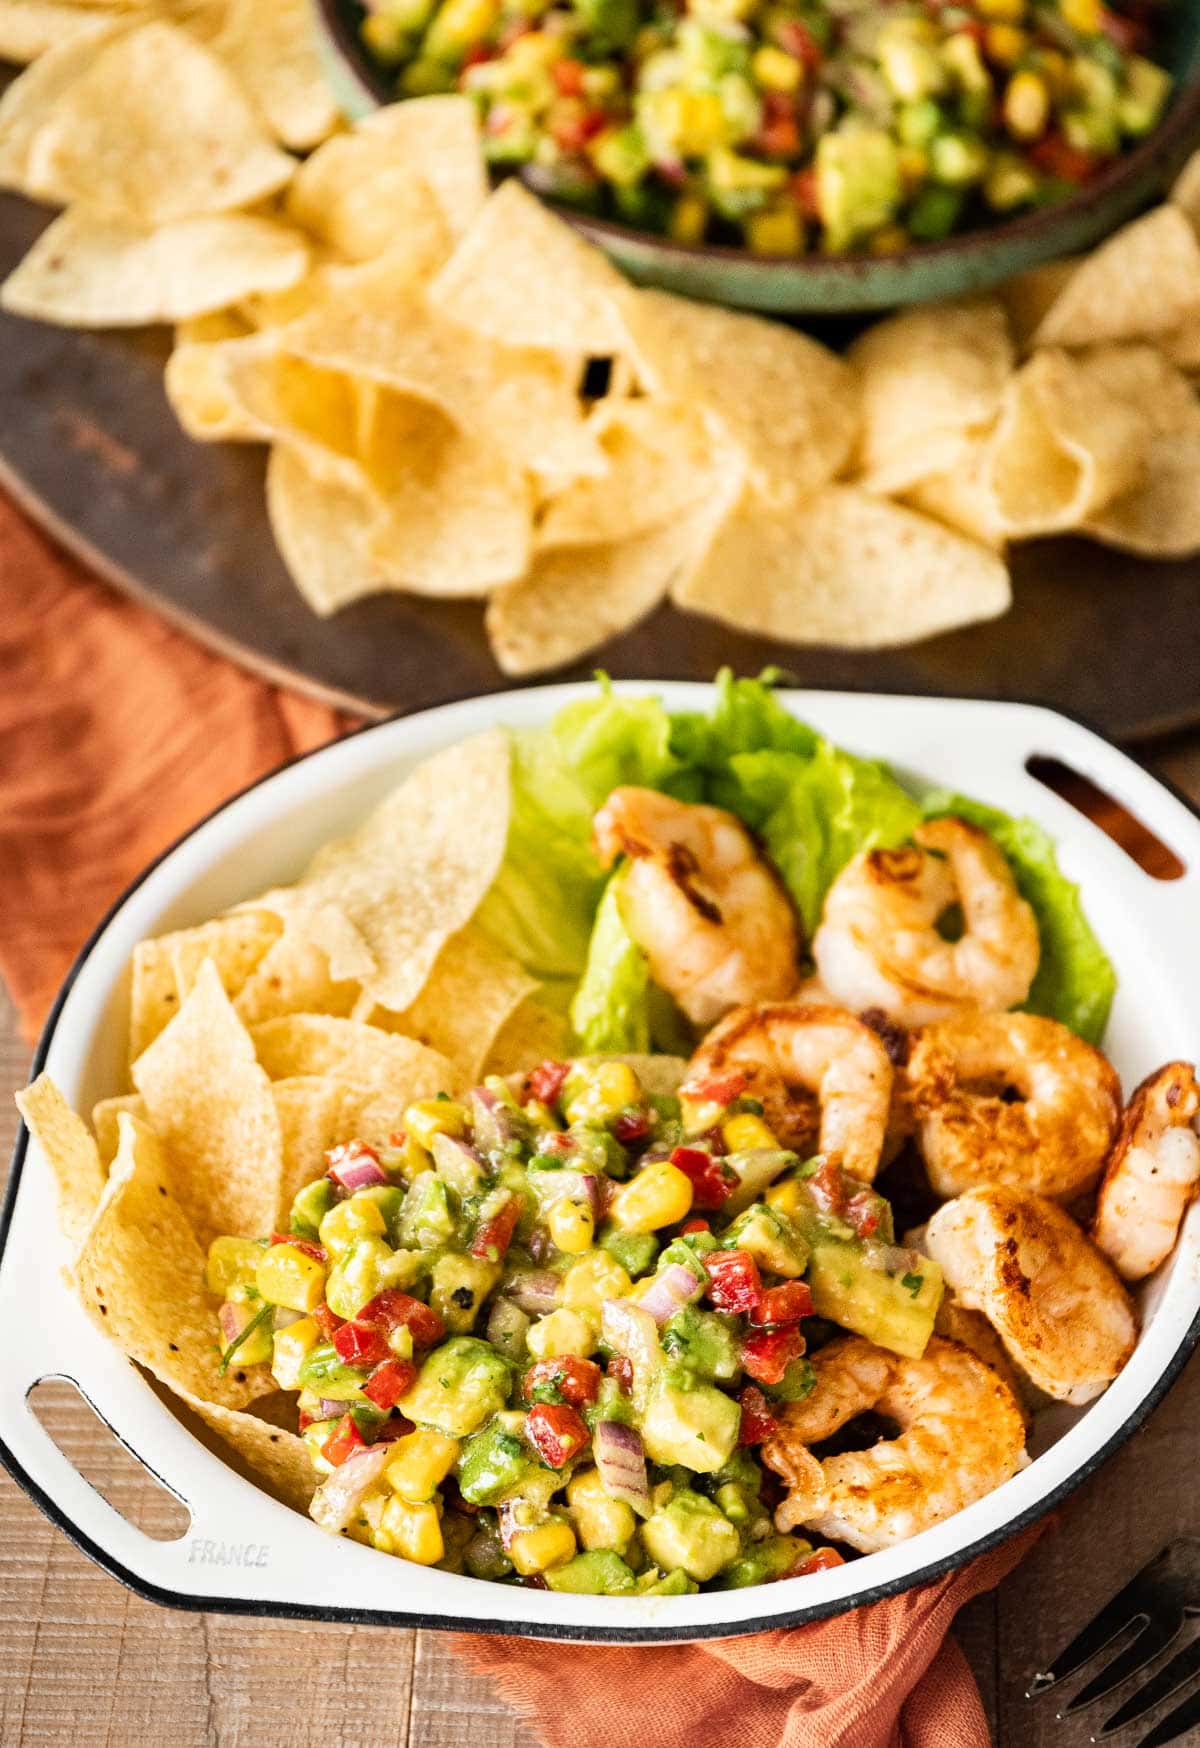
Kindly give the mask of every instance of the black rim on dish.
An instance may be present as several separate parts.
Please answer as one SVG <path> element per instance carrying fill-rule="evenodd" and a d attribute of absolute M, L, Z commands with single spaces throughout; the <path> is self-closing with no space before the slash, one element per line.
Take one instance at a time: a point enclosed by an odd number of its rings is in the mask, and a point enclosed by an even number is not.
<path fill-rule="evenodd" d="M 1200 1340 L 1200 1309 L 1153 1385 L 1111 1437 L 1045 1497 L 963 1548 L 894 1579 L 867 1587 L 847 1598 L 728 1623 L 673 1629 L 580 1626 L 427 1614 L 398 1610 L 340 1607 L 192 1594 L 163 1588 L 142 1579 L 80 1529 L 26 1471 L 0 1436 L 0 1463 L 58 1529 L 95 1564 L 144 1599 L 175 1609 L 267 1618 L 317 1620 L 362 1625 L 399 1626 L 586 1643 L 640 1644 L 683 1643 L 736 1637 L 805 1624 L 881 1600 L 938 1579 L 1019 1535 L 1064 1501 L 1114 1455 L 1145 1422 L 1173 1385 Z M 210 822 L 284 772 L 350 740 L 381 731 L 411 714 L 401 711 L 381 721 L 365 724 L 335 741 L 297 755 L 230 796 L 175 839 L 119 895 L 88 936 L 58 992 L 36 1046 L 30 1072 L 32 1078 L 42 1071 L 67 999 L 96 946 L 118 914 L 158 868 Z M 24 1122 L 19 1128 L 0 1219 L 0 1266 L 4 1258 L 30 1138 Z M 1141 762 L 1083 719 L 1056 706 L 1038 706 L 1076 723 L 1136 765 Z M 1168 779 L 1148 773 L 1200 823 L 1200 809 Z M 986 703 L 990 700 L 947 698 L 946 702 Z M 905 697 L 908 693 L 875 691 L 878 696 Z M 164 1477 L 154 1476 L 186 1503 Z M 441 710 L 466 700 L 461 698 L 437 707 Z M 127 1447 L 154 1474 L 132 1446 Z"/>

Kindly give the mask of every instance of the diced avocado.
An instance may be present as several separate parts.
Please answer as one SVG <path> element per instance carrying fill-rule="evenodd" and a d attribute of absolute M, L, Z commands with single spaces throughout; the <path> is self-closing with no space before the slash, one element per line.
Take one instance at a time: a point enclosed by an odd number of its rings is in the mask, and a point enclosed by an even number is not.
<path fill-rule="evenodd" d="M 454 66 L 473 43 L 485 37 L 495 24 L 500 8 L 500 0 L 444 0 L 428 28 L 423 45 L 423 55 L 436 62 Z"/>
<path fill-rule="evenodd" d="M 789 1278 L 798 1278 L 803 1274 L 808 1260 L 808 1247 L 790 1220 L 775 1209 L 763 1203 L 756 1203 L 741 1214 L 724 1235 L 723 1244 L 748 1251 L 764 1270 Z"/>
<path fill-rule="evenodd" d="M 376 1295 L 387 1288 L 409 1289 L 424 1275 L 428 1259 L 419 1251 L 393 1251 L 385 1241 L 375 1236 L 357 1239 L 334 1263 L 327 1277 L 325 1297 L 332 1310 L 341 1317 L 352 1318 Z"/>
<path fill-rule="evenodd" d="M 546 1583 L 552 1591 L 594 1595 L 617 1595 L 631 1593 L 635 1587 L 634 1574 L 624 1560 L 612 1550 L 595 1550 L 579 1554 L 565 1564 L 545 1572 Z"/>
<path fill-rule="evenodd" d="M 442 1318 L 448 1330 L 455 1333 L 465 1333 L 472 1328 L 482 1304 L 500 1277 L 501 1269 L 499 1264 L 465 1255 L 448 1252 L 439 1257 L 433 1266 L 430 1305 Z"/>
<path fill-rule="evenodd" d="M 701 1385 L 685 1391 L 666 1381 L 654 1392 L 643 1416 L 642 1433 L 646 1453 L 654 1462 L 683 1465 L 694 1472 L 709 1473 L 719 1470 L 729 1457 L 737 1442 L 741 1410 L 736 1402 L 711 1385 Z"/>
<path fill-rule="evenodd" d="M 484 1181 L 485 1171 L 469 1145 L 459 1137 L 436 1131 L 431 1136 L 431 1149 L 438 1176 L 464 1199 L 478 1193 Z"/>
<path fill-rule="evenodd" d="M 349 1401 L 362 1399 L 362 1385 L 366 1375 L 363 1371 L 347 1366 L 338 1356 L 331 1343 L 322 1343 L 310 1350 L 302 1362 L 298 1374 L 300 1386 L 315 1391 L 320 1398 Z"/>
<path fill-rule="evenodd" d="M 371 1186 L 357 1194 L 378 1208 L 384 1220 L 389 1238 L 394 1242 L 398 1242 L 399 1221 L 403 1206 L 406 1192 L 400 1186 L 391 1184 Z"/>
<path fill-rule="evenodd" d="M 1128 60 L 1125 71 L 1125 88 L 1119 100 L 1117 112 L 1119 124 L 1126 134 L 1138 137 L 1148 132 L 1157 123 L 1170 92 L 1172 83 L 1170 75 L 1159 66 L 1139 55 L 1131 55 Z"/>
<path fill-rule="evenodd" d="M 827 1240 L 814 1247 L 807 1275 L 816 1313 L 896 1353 L 917 1359 L 924 1352 L 943 1293 L 943 1278 L 938 1264 L 924 1257 L 896 1275 L 886 1271 L 873 1257 L 869 1248 L 850 1241 Z"/>
<path fill-rule="evenodd" d="M 722 145 L 711 151 L 707 159 L 707 190 L 713 205 L 722 216 L 732 220 L 741 219 L 763 207 L 769 195 L 783 188 L 787 181 L 787 170 L 782 164 L 767 164 L 741 155 Z"/>
<path fill-rule="evenodd" d="M 531 1466 L 529 1450 L 517 1435 L 494 1422 L 474 1435 L 464 1447 L 460 1460 L 458 1475 L 460 1493 L 470 1504 L 492 1505 L 518 1484 Z"/>
<path fill-rule="evenodd" d="M 643 1576 L 653 1582 L 638 1582 L 637 1589 L 641 1595 L 679 1595 L 696 1593 L 698 1586 L 681 1567 L 663 1575 L 657 1575 L 657 1568 L 653 1568 Z"/>
<path fill-rule="evenodd" d="M 950 235 L 957 223 L 963 204 L 963 194 L 959 189 L 930 184 L 921 191 L 907 214 L 906 223 L 912 237 L 919 241 L 935 241 Z"/>
<path fill-rule="evenodd" d="M 732 1380 L 741 1369 L 739 1344 L 730 1321 L 715 1312 L 704 1311 L 690 1304 L 673 1315 L 664 1326 L 661 1337 L 662 1352 L 699 1378 L 710 1382 Z"/>
<path fill-rule="evenodd" d="M 597 56 L 618 52 L 632 42 L 641 21 L 641 10 L 636 0 L 575 0 L 574 12 L 593 52 Z"/>
<path fill-rule="evenodd" d="M 801 1538 L 773 1536 L 755 1545 L 725 1569 L 722 1575 L 722 1588 L 740 1588 L 768 1582 L 784 1577 L 797 1563 L 811 1552 L 811 1544 Z"/>
<path fill-rule="evenodd" d="M 876 39 L 876 52 L 883 75 L 894 96 L 902 102 L 910 104 L 944 91 L 948 83 L 948 72 L 926 20 L 900 16 L 888 20 L 881 28 Z"/>
<path fill-rule="evenodd" d="M 684 16 L 678 27 L 677 42 L 682 58 L 685 83 L 704 89 L 729 73 L 744 74 L 750 71 L 751 53 L 748 35 L 702 21 L 694 16 Z"/>
<path fill-rule="evenodd" d="M 760 1197 L 767 1187 L 780 1178 L 784 1172 L 797 1163 L 797 1156 L 794 1152 L 779 1148 L 755 1147 L 733 1152 L 727 1155 L 723 1163 L 738 1178 L 738 1184 L 724 1204 L 723 1212 L 727 1220 L 742 1212 Z"/>
<path fill-rule="evenodd" d="M 334 1204 L 336 1192 L 332 1181 L 325 1176 L 311 1183 L 298 1192 L 293 1201 L 289 1221 L 290 1231 L 295 1235 L 312 1240 L 316 1239 L 322 1218 Z"/>
<path fill-rule="evenodd" d="M 398 1404 L 401 1413 L 417 1423 L 455 1437 L 466 1437 L 505 1406 L 512 1379 L 511 1364 L 485 1341 L 458 1335 L 432 1351 L 427 1357 L 414 1384 Z"/>
<path fill-rule="evenodd" d="M 652 159 L 641 130 L 634 122 L 621 127 L 605 129 L 592 141 L 588 149 L 591 160 L 602 176 L 616 188 L 626 188 L 637 184 L 650 167 Z"/>
<path fill-rule="evenodd" d="M 710 1500 L 689 1489 L 678 1489 L 666 1506 L 656 1511 L 642 1526 L 642 1539 L 651 1559 L 668 1571 L 679 1567 L 699 1583 L 712 1579 L 721 1568 L 738 1557 L 741 1541 L 736 1529 Z"/>
<path fill-rule="evenodd" d="M 623 1267 L 631 1277 L 635 1278 L 649 1270 L 658 1252 L 658 1238 L 652 1233 L 626 1233 L 610 1225 L 603 1228 L 598 1237 L 598 1244 Z"/>
<path fill-rule="evenodd" d="M 811 1362 L 804 1358 L 798 1358 L 790 1361 L 779 1384 L 765 1386 L 769 1395 L 783 1401 L 802 1400 L 810 1394 L 815 1386 L 816 1378 Z"/>
<path fill-rule="evenodd" d="M 398 1223 L 398 1240 L 408 1248 L 437 1249 L 454 1237 L 456 1231 L 454 1212 L 446 1183 L 432 1172 L 423 1172 L 415 1178 L 405 1197 Z"/>
<path fill-rule="evenodd" d="M 891 136 L 880 129 L 863 127 L 824 133 L 817 144 L 816 163 L 818 205 L 825 230 L 825 247 L 831 251 L 845 250 L 859 238 L 887 223 L 899 208 L 903 196 L 897 147 Z"/>
<path fill-rule="evenodd" d="M 596 1400 L 586 1405 L 583 1411 L 586 1423 L 592 1431 L 600 1421 L 614 1421 L 623 1425 L 633 1425 L 635 1421 L 634 1407 L 631 1398 L 625 1394 L 616 1379 L 605 1377 L 601 1382 Z"/>

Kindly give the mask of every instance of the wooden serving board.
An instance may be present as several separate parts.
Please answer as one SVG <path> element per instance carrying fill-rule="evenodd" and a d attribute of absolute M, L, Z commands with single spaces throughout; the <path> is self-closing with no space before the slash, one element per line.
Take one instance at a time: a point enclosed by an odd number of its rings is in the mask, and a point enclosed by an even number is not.
<path fill-rule="evenodd" d="M 295 590 L 274 547 L 263 501 L 264 450 L 254 446 L 195 444 L 181 432 L 165 399 L 161 374 L 170 339 L 166 331 L 73 332 L 0 314 L 0 480 L 37 520 L 100 575 L 253 670 L 369 714 L 418 708 L 507 685 L 488 652 L 478 603 L 436 603 L 392 594 L 365 600 L 327 620 L 314 615 Z M 1031 543 L 1016 554 L 1016 604 L 1007 618 L 901 650 L 860 654 L 776 644 L 667 607 L 558 678 L 576 677 L 599 665 L 622 677 L 707 678 L 725 662 L 748 674 L 775 663 L 806 685 L 1036 700 L 1072 712 L 1119 739 L 1138 740 L 1200 721 L 1200 559 L 1149 564 L 1079 540 Z M 0 196 L 0 274 L 9 272 L 47 220 L 45 211 L 12 196 Z"/>

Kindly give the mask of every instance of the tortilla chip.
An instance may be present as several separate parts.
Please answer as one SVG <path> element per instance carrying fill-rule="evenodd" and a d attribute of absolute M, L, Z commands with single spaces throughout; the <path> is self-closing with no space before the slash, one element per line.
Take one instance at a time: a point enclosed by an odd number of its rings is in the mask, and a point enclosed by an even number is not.
<path fill-rule="evenodd" d="M 237 1410 L 275 1386 L 264 1367 L 237 1367 L 236 1358 L 223 1378 L 219 1372 L 219 1337 L 215 1305 L 202 1286 L 206 1256 L 171 1189 L 172 1172 L 156 1134 L 126 1112 L 119 1117 L 120 1145 L 98 1209 L 73 1270 L 79 1294 L 90 1319 L 127 1354 L 170 1387 L 185 1395 Z"/>
<path fill-rule="evenodd" d="M 272 449 L 267 471 L 266 498 L 268 517 L 276 544 L 294 583 L 314 612 L 325 616 L 361 597 L 386 587 L 385 568 L 372 557 L 368 543 L 383 512 L 363 477 L 357 483 L 320 474 L 310 454 L 281 446 Z"/>
<path fill-rule="evenodd" d="M 784 500 L 816 490 L 834 476 L 848 460 L 861 420 L 857 379 L 852 367 L 812 339 L 778 323 L 655 291 L 627 292 L 623 305 L 635 348 L 635 361 L 644 389 L 710 412 L 745 459 L 752 488 L 769 500 Z"/>
<path fill-rule="evenodd" d="M 912 511 L 849 486 L 830 486 L 812 497 L 770 509 L 746 497 L 721 528 L 702 562 L 673 591 L 679 604 L 747 630 L 797 643 L 873 648 L 904 644 L 1005 612 L 1011 599 L 1006 566 L 993 552 Z"/>
<path fill-rule="evenodd" d="M 150 232 L 73 207 L 49 225 L 0 288 L 0 305 L 14 314 L 73 327 L 121 327 L 176 321 L 218 309 L 255 291 L 283 289 L 303 278 L 308 266 L 308 248 L 298 232 L 267 219 L 238 213 L 180 220 Z"/>
<path fill-rule="evenodd" d="M 156 20 L 103 44 L 83 72 L 58 97 L 36 133 L 29 160 L 29 193 L 65 204 L 77 200 L 100 212 L 146 227 L 250 205 L 286 185 L 296 162 L 274 146 L 230 73 L 213 54 L 179 28 Z"/>
<path fill-rule="evenodd" d="M 321 949 L 328 961 L 330 975 L 335 981 L 360 980 L 379 969 L 374 956 L 344 910 L 334 902 L 314 903 L 312 893 L 297 886 L 270 889 L 237 909 L 267 909 L 278 917 L 290 934 Z"/>
<path fill-rule="evenodd" d="M 911 507 L 963 533 L 997 552 L 1003 551 L 1008 541 L 1007 526 L 999 515 L 993 495 L 984 477 L 989 455 L 987 438 L 972 438 L 952 469 L 920 480 L 904 494 L 904 501 Z"/>
<path fill-rule="evenodd" d="M 340 1133 L 340 1119 L 347 1100 L 347 1088 L 343 1081 L 329 1074 L 291 1076 L 275 1081 L 272 1088 L 282 1133 L 284 1163 L 276 1221 L 278 1229 L 285 1229 L 293 1200 L 298 1192 L 326 1172 L 326 1153 L 342 1141 L 356 1138 Z"/>
<path fill-rule="evenodd" d="M 1200 313 L 1200 242 L 1190 218 L 1176 205 L 1164 204 L 1125 226 L 1082 261 L 1040 322 L 1033 338 L 1036 346 L 1080 347 L 1110 340 L 1139 340 L 1170 332 Z"/>
<path fill-rule="evenodd" d="M 145 1098 L 150 1121 L 163 1142 L 170 1186 L 202 1244 L 221 1234 L 261 1235 L 269 1232 L 276 1213 L 282 1170 L 282 1137 L 268 1077 L 256 1059 L 251 1037 L 236 1015 L 213 962 L 206 959 L 179 1013 L 132 1066 L 135 1089 Z"/>
<path fill-rule="evenodd" d="M 1170 202 L 1181 209 L 1195 223 L 1200 224 L 1200 151 L 1196 151 L 1190 157 L 1170 189 L 1169 198 Z"/>
<path fill-rule="evenodd" d="M 1043 264 L 1027 270 L 1002 284 L 997 293 L 1006 309 L 1013 339 L 1019 352 L 1023 354 L 1030 349 L 1036 330 L 1077 270 L 1083 257 L 1077 257 Z"/>
<path fill-rule="evenodd" d="M 537 553 L 527 574 L 517 582 L 499 589 L 489 601 L 485 622 L 495 660 L 505 674 L 520 676 L 567 664 L 639 622 L 663 600 L 673 580 L 701 559 L 725 510 L 725 487 L 711 498 L 668 525 L 642 532 L 618 543 L 545 547 Z"/>
<path fill-rule="evenodd" d="M 1152 344 L 1099 345 L 1078 356 L 1078 365 L 1106 390 L 1136 408 L 1160 437 L 1200 435 L 1200 401 L 1185 375 Z"/>
<path fill-rule="evenodd" d="M 30 1085 L 16 1094 L 16 1103 L 32 1137 L 48 1165 L 55 1182 L 59 1225 L 73 1251 L 77 1250 L 91 1224 L 105 1185 L 105 1174 L 97 1145 L 84 1123 L 68 1105 L 49 1077 L 43 1073 Z"/>
<path fill-rule="evenodd" d="M 223 334 L 197 332 L 198 322 L 215 322 L 218 316 L 199 317 L 197 323 L 183 323 L 176 329 L 176 344 L 167 361 L 163 381 L 168 401 L 184 431 L 197 441 L 269 441 L 271 434 L 270 428 L 247 411 L 231 379 L 228 341 L 247 339 L 252 331 L 245 327 Z"/>
<path fill-rule="evenodd" d="M 1138 482 L 1145 470 L 1151 425 L 1144 413 L 1108 389 L 1086 366 L 1060 350 L 1037 352 L 1012 380 L 1005 394 L 1004 407 L 983 467 L 983 483 L 993 497 L 998 519 L 1010 534 L 1023 537 L 1078 528 L 1095 512 Z"/>
<path fill-rule="evenodd" d="M 495 1041 L 511 1014 L 538 986 L 511 955 L 499 948 L 470 923 L 445 943 L 416 1002 L 399 1014 L 377 1007 L 374 1023 L 420 1041 L 451 1061 L 467 1083 L 478 1080 Z"/>
<path fill-rule="evenodd" d="M 134 20 L 110 16 L 102 30 L 81 39 L 62 42 L 37 59 L 0 95 L 0 186 L 24 193 L 33 192 L 30 180 L 30 158 L 33 145 L 58 100 L 94 62 L 100 44 L 113 40 L 133 27 Z"/>
<path fill-rule="evenodd" d="M 415 1040 L 356 1021 L 320 1015 L 285 1015 L 254 1027 L 251 1036 L 263 1071 L 274 1081 L 322 1075 L 343 1083 L 351 1083 L 371 1095 L 384 1092 L 403 1098 L 405 1105 L 417 1099 L 455 1090 L 463 1079 L 449 1060 Z"/>
<path fill-rule="evenodd" d="M 331 974 L 328 954 L 299 928 L 286 929 L 272 945 L 243 985 L 233 1005 L 244 1024 L 249 1026 L 290 1013 L 317 1013 L 346 1018 L 351 1013 L 361 989 L 355 979 L 337 980 Z"/>
<path fill-rule="evenodd" d="M 94 39 L 106 32 L 111 21 L 111 14 L 58 0 L 0 0 L 0 61 L 23 65 L 33 61 L 57 47 Z"/>
<path fill-rule="evenodd" d="M 131 965 L 130 1061 L 135 1060 L 178 1012 L 204 961 L 212 958 L 227 994 L 235 995 L 282 929 L 278 918 L 269 911 L 246 909 L 198 926 L 139 942 L 134 949 Z"/>
<path fill-rule="evenodd" d="M 575 480 L 549 501 L 538 530 L 539 546 L 611 543 L 671 521 L 711 494 L 723 465 L 728 461 L 726 448 L 709 419 L 697 408 L 666 400 L 605 398 L 598 403 L 588 419 L 608 463 L 603 476 Z"/>
<path fill-rule="evenodd" d="M 119 1145 L 119 1118 L 122 1112 L 130 1114 L 149 1126 L 145 1102 L 139 1094 L 127 1094 L 102 1100 L 92 1108 L 92 1127 L 102 1167 L 106 1175 L 116 1155 Z"/>
<path fill-rule="evenodd" d="M 373 958 L 373 969 L 362 973 L 361 983 L 380 1005 L 402 1012 L 418 997 L 445 942 L 470 920 L 492 883 L 505 854 L 510 811 L 509 744 L 503 732 L 490 731 L 449 747 L 420 764 L 371 814 L 353 835 L 324 845 L 286 902 L 298 909 L 330 907 L 350 924 Z M 331 952 L 331 969 L 336 977 L 344 974 Z"/>
<path fill-rule="evenodd" d="M 1200 437 L 1193 435 L 1168 437 L 1156 436 L 1151 440 L 1145 480 L 1106 505 L 1083 525 L 1086 533 L 1108 544 L 1150 558 L 1186 557 L 1200 550 Z"/>
<path fill-rule="evenodd" d="M 502 1027 L 483 1066 L 482 1075 L 506 1075 L 524 1071 L 545 1060 L 562 1060 L 569 1047 L 571 1032 L 566 1016 L 535 995 L 528 998 L 517 1007 Z"/>
<path fill-rule="evenodd" d="M 298 1435 L 253 1415 L 216 1404 L 181 1390 L 176 1393 L 228 1445 L 257 1481 L 276 1497 L 296 1511 L 306 1513 L 317 1483 L 317 1478 L 307 1446 Z"/>
<path fill-rule="evenodd" d="M 1168 334 L 1156 336 L 1155 344 L 1169 361 L 1181 370 L 1193 375 L 1200 372 L 1200 312 L 1194 317 Z"/>
<path fill-rule="evenodd" d="M 307 0 L 274 0 L 266 7 L 257 0 L 228 0 L 223 27 L 212 41 L 212 49 L 230 69 L 277 141 L 296 150 L 310 150 L 334 131 L 341 119 L 330 84 L 325 79 L 317 51 Z"/>
<path fill-rule="evenodd" d="M 446 598 L 479 597 L 492 587 L 522 574 L 528 562 L 532 538 L 532 498 L 523 472 L 505 457 L 485 435 L 462 429 L 438 409 L 412 397 L 381 390 L 374 395 L 362 445 L 363 469 L 384 513 L 367 535 L 368 558 L 389 580 L 409 592 Z"/>
<path fill-rule="evenodd" d="M 513 177 L 493 193 L 430 288 L 431 303 L 454 321 L 512 347 L 544 347 L 574 356 L 607 356 L 628 350 L 628 338 L 620 307 L 625 283 L 600 251 L 587 243 Z"/>
<path fill-rule="evenodd" d="M 855 468 L 865 489 L 887 494 L 899 493 L 923 477 L 950 468 L 963 450 L 969 434 L 989 424 L 998 412 L 1003 389 L 1013 369 L 1014 356 L 1005 311 L 997 300 L 915 307 L 871 327 L 850 349 L 848 357 L 859 373 L 862 391 L 863 424 L 855 456 Z"/>

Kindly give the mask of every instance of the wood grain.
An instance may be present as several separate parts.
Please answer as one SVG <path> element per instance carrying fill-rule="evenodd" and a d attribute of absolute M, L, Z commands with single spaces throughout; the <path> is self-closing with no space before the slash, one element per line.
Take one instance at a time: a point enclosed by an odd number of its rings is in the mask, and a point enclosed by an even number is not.
<path fill-rule="evenodd" d="M 75 1744 L 96 1748 L 432 1748 L 535 1748 L 536 1737 L 499 1699 L 492 1685 L 464 1668 L 438 1633 L 253 1620 L 167 1611 L 137 1599 L 85 1559 L 0 1471 L 0 1743 L 6 1748 Z M 1082 1748 L 1099 1719 L 1062 1725 L 1050 1700 L 1032 1706 L 1022 1698 L 1028 1676 L 1052 1656 L 1134 1569 L 1176 1533 L 1200 1534 L 1194 1429 L 1200 1421 L 1200 1355 L 1147 1425 L 1065 1510 L 1058 1525 L 996 1594 L 980 1598 L 962 1612 L 955 1630 L 978 1679 L 999 1748 Z M 53 1405 L 53 1433 L 128 1516 L 150 1528 L 164 1511 L 160 1490 L 128 1455 L 98 1436 L 89 1410 L 68 1401 Z M 0 1159 L 7 1161 L 17 1124 L 8 1093 L 25 1079 L 28 1056 L 6 996 L 0 988 Z M 1191 795 L 1200 795 L 1200 741 L 1191 738 L 1158 750 L 1155 766 Z M 1114 1748 L 1131 1748 L 1138 1731 L 1114 1741 Z M 1186 1748 L 1200 1748 L 1200 1730 L 1186 1738 Z"/>

